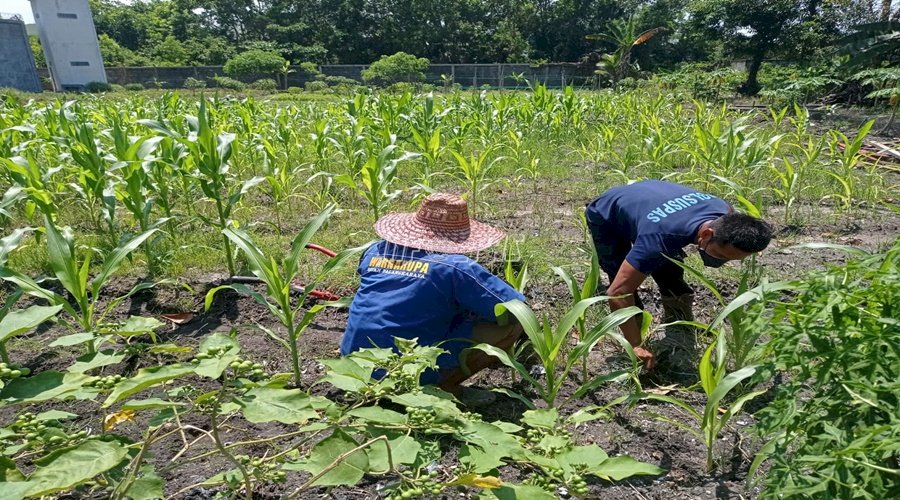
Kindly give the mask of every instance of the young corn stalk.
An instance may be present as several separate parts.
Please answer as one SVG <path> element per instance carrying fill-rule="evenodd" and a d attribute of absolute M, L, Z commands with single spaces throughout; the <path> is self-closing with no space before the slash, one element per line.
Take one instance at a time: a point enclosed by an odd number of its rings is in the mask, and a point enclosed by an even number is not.
<path fill-rule="evenodd" d="M 840 208 L 846 210 L 851 208 L 854 197 L 857 192 L 854 171 L 861 159 L 860 151 L 864 140 L 871 130 L 876 120 L 872 119 L 865 123 L 858 131 L 855 137 L 851 140 L 844 134 L 835 130 L 831 130 L 831 140 L 829 144 L 831 156 L 836 159 L 837 172 L 830 170 L 824 170 L 825 174 L 830 176 L 838 182 L 840 187 L 839 192 L 830 195 L 825 198 L 837 198 L 840 203 Z"/>
<path fill-rule="evenodd" d="M 217 219 L 210 219 L 200 216 L 204 222 L 222 231 L 232 225 L 231 218 L 232 211 L 248 191 L 265 180 L 263 177 L 254 177 L 242 183 L 237 180 L 229 171 L 229 161 L 232 157 L 235 134 L 229 133 L 215 134 L 211 122 L 211 113 L 207 106 L 206 99 L 201 99 L 198 116 L 188 120 L 191 125 L 191 133 L 186 137 L 159 121 L 143 120 L 138 121 L 153 130 L 175 139 L 185 146 L 198 173 L 197 179 L 204 195 L 215 203 Z M 223 234 L 223 241 L 229 275 L 237 275 L 230 240 Z"/>
<path fill-rule="evenodd" d="M 554 329 L 547 318 L 540 322 L 529 307 L 521 301 L 515 300 L 496 305 L 497 316 L 509 313 L 517 318 L 540 361 L 546 378 L 543 382 L 520 362 L 514 359 L 506 352 L 488 344 L 480 344 L 473 347 L 495 357 L 506 366 L 514 370 L 537 391 L 548 407 L 556 407 L 558 394 L 573 366 L 588 355 L 592 348 L 606 335 L 616 340 L 628 353 L 632 363 L 632 369 L 621 370 L 598 376 L 581 384 L 571 396 L 557 406 L 563 406 L 575 397 L 580 397 L 607 381 L 631 379 L 637 383 L 636 373 L 640 367 L 629 343 L 616 329 L 634 315 L 645 314 L 644 324 L 649 325 L 650 321 L 646 313 L 633 306 L 615 311 L 602 319 L 585 334 L 571 350 L 565 348 L 574 325 L 590 306 L 609 299 L 603 295 L 580 301 L 561 318 Z M 529 400 L 509 391 L 505 392 L 533 407 Z"/>
<path fill-rule="evenodd" d="M 146 283 L 139 284 L 126 294 L 111 301 L 101 308 L 100 291 L 129 255 L 159 229 L 153 228 L 124 243 L 109 253 L 101 264 L 100 272 L 93 279 L 89 279 L 92 253 L 90 249 L 81 263 L 76 255 L 73 235 L 70 229 L 58 230 L 48 216 L 44 216 L 47 248 L 51 268 L 62 286 L 70 294 L 71 300 L 40 285 L 30 278 L 6 267 L 0 267 L 0 278 L 16 285 L 28 294 L 48 301 L 51 305 L 61 307 L 74 321 L 74 325 L 65 319 L 61 320 L 69 329 L 78 333 L 59 338 L 50 345 L 64 345 L 85 344 L 88 353 L 94 353 L 101 344 L 107 340 L 107 329 L 103 323 L 106 317 L 123 301 L 135 293 L 154 286 Z M 151 333 L 147 330 L 136 330 L 130 333 Z"/>
<path fill-rule="evenodd" d="M 397 173 L 398 164 L 402 161 L 417 157 L 417 153 L 406 152 L 396 158 L 394 153 L 399 148 L 394 142 L 397 138 L 392 135 L 391 144 L 379 150 L 377 145 L 369 141 L 366 142 L 366 156 L 359 172 L 361 187 L 354 177 L 346 174 L 339 175 L 334 178 L 335 181 L 350 188 L 367 200 L 376 221 L 386 212 L 391 201 L 401 194 L 401 190 L 392 190 Z"/>
<path fill-rule="evenodd" d="M 458 162 L 459 169 L 455 176 L 464 184 L 468 195 L 473 213 L 477 208 L 481 192 L 491 184 L 498 181 L 496 177 L 492 175 L 492 171 L 498 162 L 506 158 L 501 156 L 488 161 L 488 157 L 493 153 L 495 147 L 487 147 L 484 151 L 473 153 L 467 158 L 455 150 L 451 150 L 451 152 Z"/>
<path fill-rule="evenodd" d="M 756 373 L 757 366 L 747 366 L 728 374 L 726 368 L 727 349 L 725 337 L 720 334 L 714 343 L 709 346 L 702 357 L 698 369 L 702 387 L 707 397 L 707 402 L 701 414 L 686 402 L 672 396 L 648 393 L 639 393 L 630 397 L 629 400 L 634 401 L 643 399 L 656 400 L 674 404 L 685 412 L 699 424 L 700 429 L 661 415 L 656 415 L 657 419 L 670 423 L 681 429 L 688 431 L 705 444 L 707 451 L 707 470 L 712 471 L 715 467 L 715 445 L 719 435 L 733 417 L 739 413 L 744 404 L 766 391 L 753 391 L 739 396 L 727 407 L 723 408 L 722 401 L 736 386 Z M 715 351 L 715 362 L 712 358 Z"/>
<path fill-rule="evenodd" d="M 554 267 L 553 270 L 557 275 L 561 277 L 568 287 L 572 301 L 572 306 L 576 305 L 583 300 L 593 297 L 596 293 L 599 285 L 600 271 L 600 267 L 597 253 L 591 243 L 591 264 L 590 269 L 585 277 L 584 281 L 580 286 L 577 280 L 571 273 L 560 267 Z M 588 333 L 585 316 L 584 314 L 577 319 L 575 326 L 576 334 L 579 339 L 584 338 Z M 582 383 L 587 383 L 588 377 L 587 356 L 582 358 Z"/>
<path fill-rule="evenodd" d="M 309 222 L 295 238 L 288 253 L 278 258 L 273 255 L 266 255 L 248 234 L 235 228 L 225 228 L 222 233 L 232 241 L 245 256 L 252 272 L 266 284 L 266 295 L 260 294 L 241 284 L 226 285 L 214 288 L 208 292 L 205 302 L 206 311 L 210 308 L 215 294 L 222 289 L 231 289 L 253 298 L 262 305 L 266 306 L 285 328 L 287 336 L 282 336 L 261 325 L 256 325 L 274 340 L 288 350 L 291 356 L 294 384 L 299 387 L 301 383 L 299 339 L 317 314 L 329 306 L 346 306 L 348 301 L 342 301 L 317 304 L 304 311 L 302 310 L 310 293 L 320 281 L 351 257 L 359 253 L 363 247 L 346 250 L 339 253 L 325 264 L 319 274 L 310 280 L 296 299 L 291 296 L 292 285 L 299 275 L 300 269 L 299 263 L 301 254 L 320 228 L 325 224 L 335 210 L 335 206 L 331 205 Z"/>

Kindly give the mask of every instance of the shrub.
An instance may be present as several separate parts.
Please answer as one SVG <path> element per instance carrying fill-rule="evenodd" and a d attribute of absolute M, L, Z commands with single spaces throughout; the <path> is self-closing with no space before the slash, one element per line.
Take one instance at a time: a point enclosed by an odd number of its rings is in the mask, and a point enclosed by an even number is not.
<path fill-rule="evenodd" d="M 288 61 L 277 53 L 264 50 L 256 49 L 244 52 L 227 61 L 223 68 L 224 72 L 228 75 L 233 76 L 247 75 L 270 74 L 274 75 L 281 70 Z"/>
<path fill-rule="evenodd" d="M 187 77 L 183 84 L 184 88 L 189 89 L 199 89 L 206 88 L 207 84 L 205 80 L 192 77 Z"/>
<path fill-rule="evenodd" d="M 319 69 L 315 63 L 309 62 L 301 62 L 298 66 L 301 74 L 305 74 L 310 76 L 315 79 L 321 79 L 324 75 Z"/>
<path fill-rule="evenodd" d="M 292 87 L 288 87 L 287 92 L 290 94 L 298 94 L 303 92 L 303 88 L 294 86 L 290 86 Z"/>
<path fill-rule="evenodd" d="M 415 84 L 407 82 L 398 82 L 388 86 L 387 90 L 393 93 L 401 94 L 409 92 L 410 93 L 417 93 L 417 87 Z"/>
<path fill-rule="evenodd" d="M 328 85 L 323 81 L 311 81 L 305 83 L 305 90 L 311 92 L 320 92 L 328 90 Z"/>
<path fill-rule="evenodd" d="M 340 76 L 326 76 L 323 80 L 327 85 L 332 87 L 339 86 L 357 86 L 361 83 L 351 78 Z"/>
<path fill-rule="evenodd" d="M 399 52 L 390 56 L 383 56 L 362 72 L 362 78 L 367 83 L 377 85 L 388 85 L 398 82 L 419 82 L 425 79 L 424 71 L 429 65 L 428 59 L 419 58 L 403 52 Z"/>
<path fill-rule="evenodd" d="M 116 92 L 122 92 L 126 90 L 124 86 L 119 84 L 111 84 L 110 87 L 111 87 L 111 91 Z"/>
<path fill-rule="evenodd" d="M 139 83 L 129 83 L 124 85 L 125 90 L 130 91 L 141 91 L 145 89 L 144 85 L 143 85 Z"/>
<path fill-rule="evenodd" d="M 229 77 L 223 76 L 214 76 L 213 79 L 217 86 L 221 88 L 232 90 L 240 91 L 245 88 L 245 84 L 242 82 Z"/>
<path fill-rule="evenodd" d="M 265 78 L 254 81 L 248 87 L 255 90 L 268 91 L 273 91 L 277 90 L 278 86 L 277 82 L 273 79 Z"/>
<path fill-rule="evenodd" d="M 112 91 L 112 87 L 109 83 L 93 81 L 86 84 L 84 88 L 86 92 L 95 93 L 108 92 Z"/>

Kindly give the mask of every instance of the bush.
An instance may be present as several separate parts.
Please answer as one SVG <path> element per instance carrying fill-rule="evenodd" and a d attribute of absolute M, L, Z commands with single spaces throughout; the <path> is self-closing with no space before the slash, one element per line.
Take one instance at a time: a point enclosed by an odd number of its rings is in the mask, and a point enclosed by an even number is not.
<path fill-rule="evenodd" d="M 425 79 L 424 71 L 429 65 L 428 59 L 419 58 L 403 52 L 399 52 L 390 56 L 383 56 L 362 72 L 362 78 L 367 83 L 377 85 L 388 85 L 399 82 L 419 82 Z"/>
<path fill-rule="evenodd" d="M 287 92 L 290 94 L 298 94 L 303 92 L 303 88 L 294 86 L 290 86 L 292 87 L 288 87 Z"/>
<path fill-rule="evenodd" d="M 192 77 L 189 77 L 184 80 L 183 87 L 187 89 L 201 89 L 206 88 L 207 84 L 205 80 Z"/>
<path fill-rule="evenodd" d="M 285 64 L 287 64 L 287 60 L 277 53 L 264 50 L 256 49 L 244 52 L 227 61 L 223 68 L 225 73 L 232 76 L 247 75 L 272 74 L 281 71 Z"/>
<path fill-rule="evenodd" d="M 226 89 L 239 91 L 244 90 L 245 84 L 242 82 L 229 77 L 223 76 L 214 76 L 213 79 L 218 87 Z"/>
<path fill-rule="evenodd" d="M 319 79 L 324 76 L 315 63 L 309 62 L 302 62 L 298 65 L 300 73 L 310 76 L 314 79 Z"/>
<path fill-rule="evenodd" d="M 397 82 L 387 87 L 387 90 L 392 93 L 401 94 L 409 92 L 410 93 L 416 93 L 418 88 L 415 84 L 407 82 Z"/>
<path fill-rule="evenodd" d="M 145 89 L 144 85 L 143 85 L 139 83 L 129 83 L 124 85 L 125 90 L 130 91 L 141 91 Z"/>
<path fill-rule="evenodd" d="M 326 76 L 323 80 L 327 85 L 332 87 L 339 86 L 359 86 L 360 82 L 351 78 L 340 76 Z"/>
<path fill-rule="evenodd" d="M 124 86 L 119 84 L 111 84 L 110 87 L 111 87 L 111 91 L 116 92 L 122 92 L 126 90 Z"/>
<path fill-rule="evenodd" d="M 320 92 L 328 90 L 328 85 L 323 81 L 311 81 L 305 83 L 305 90 L 311 92 Z"/>
<path fill-rule="evenodd" d="M 278 88 L 278 84 L 274 79 L 270 79 L 266 78 L 257 80 L 251 83 L 248 87 L 255 90 L 268 91 L 276 91 Z"/>
<path fill-rule="evenodd" d="M 86 84 L 84 88 L 86 92 L 93 93 L 109 92 L 112 91 L 112 87 L 109 83 L 93 81 Z"/>

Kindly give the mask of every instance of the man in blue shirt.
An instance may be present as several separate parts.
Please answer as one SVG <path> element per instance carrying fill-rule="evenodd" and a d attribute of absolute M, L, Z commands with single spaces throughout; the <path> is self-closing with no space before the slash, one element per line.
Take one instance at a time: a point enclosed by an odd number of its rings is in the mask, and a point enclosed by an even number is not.
<path fill-rule="evenodd" d="M 459 356 L 462 350 L 476 343 L 488 343 L 505 350 L 512 346 L 522 333 L 521 327 L 512 317 L 507 325 L 499 325 L 494 310 L 495 305 L 514 299 L 525 300 L 523 295 L 463 254 L 477 252 L 498 243 L 506 235 L 498 229 L 469 219 L 466 201 L 457 196 L 439 193 L 427 196 L 416 213 L 388 214 L 376 223 L 375 230 L 384 240 L 372 245 L 362 256 L 358 270 L 362 281 L 351 305 L 347 327 L 341 343 L 342 356 L 365 347 L 394 347 L 394 338 L 417 339 L 420 345 L 438 345 L 449 352 L 438 358 L 439 373 L 424 373 L 422 383 L 437 383 L 443 389 L 458 395 L 461 391 L 460 384 L 472 374 L 492 364 L 495 359 L 480 351 L 471 351 L 466 358 L 466 371 L 459 366 Z"/>
<path fill-rule="evenodd" d="M 587 223 L 603 270 L 608 275 L 610 283 L 606 293 L 611 296 L 623 296 L 609 301 L 611 311 L 634 305 L 642 307 L 636 291 L 649 274 L 659 287 L 665 313 L 664 322 L 692 319 L 693 289 L 685 282 L 683 269 L 665 257 L 683 261 L 685 245 L 696 244 L 705 267 L 719 267 L 730 260 L 740 260 L 767 247 L 772 237 L 771 227 L 762 220 L 735 211 L 723 200 L 692 188 L 665 181 L 649 180 L 611 189 L 589 204 L 586 210 Z M 640 327 L 637 319 L 632 318 L 621 326 L 623 333 L 647 368 L 653 368 L 656 362 L 654 354 L 641 346 Z"/>

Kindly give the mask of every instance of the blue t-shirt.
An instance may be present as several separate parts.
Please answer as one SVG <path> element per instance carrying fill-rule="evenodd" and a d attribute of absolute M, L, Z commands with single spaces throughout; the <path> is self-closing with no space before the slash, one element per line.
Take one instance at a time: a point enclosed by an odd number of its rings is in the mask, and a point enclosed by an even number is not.
<path fill-rule="evenodd" d="M 361 258 L 358 271 L 361 276 L 361 284 L 351 304 L 347 327 L 341 342 L 342 356 L 365 347 L 394 347 L 394 337 L 417 338 L 420 345 L 432 345 L 455 338 L 470 338 L 475 321 L 496 321 L 494 305 L 514 299 L 525 300 L 524 296 L 473 260 L 462 255 L 427 252 L 380 241 L 369 248 Z M 459 351 L 472 345 L 464 341 L 444 342 L 439 346 L 451 352 L 440 357 L 437 362 L 442 369 L 457 367 Z"/>
<path fill-rule="evenodd" d="M 695 242 L 697 233 L 704 222 L 713 220 L 731 211 L 731 206 L 719 198 L 679 184 L 655 180 L 648 180 L 611 189 L 588 205 L 586 213 L 589 222 L 602 227 L 600 239 L 608 238 L 611 243 L 626 238 L 633 244 L 625 259 L 640 272 L 650 274 L 667 260 L 662 255 L 677 256 L 683 247 Z"/>

